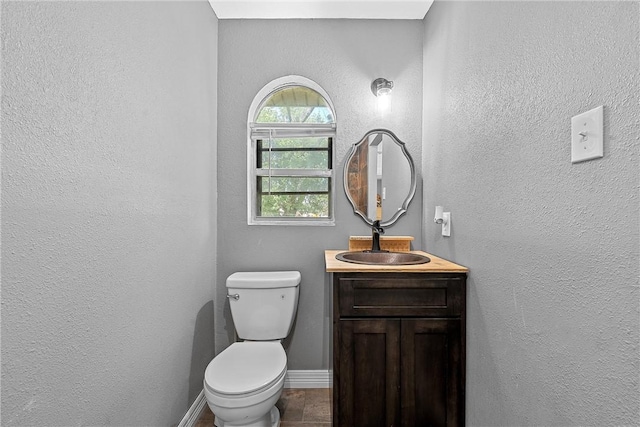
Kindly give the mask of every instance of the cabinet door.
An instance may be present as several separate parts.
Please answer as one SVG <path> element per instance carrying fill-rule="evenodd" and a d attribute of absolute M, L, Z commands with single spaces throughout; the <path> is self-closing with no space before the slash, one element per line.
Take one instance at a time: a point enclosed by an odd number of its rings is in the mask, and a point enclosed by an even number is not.
<path fill-rule="evenodd" d="M 453 426 L 464 425 L 464 387 L 462 351 L 461 319 L 402 319 L 401 342 L 402 363 L 401 367 L 402 427 Z"/>
<path fill-rule="evenodd" d="M 339 377 L 333 379 L 336 383 L 337 403 L 334 407 L 334 425 L 344 427 L 399 427 L 400 387 L 400 321 L 396 319 L 344 319 L 339 321 L 338 331 L 339 337 L 334 366 L 339 368 L 333 372 Z"/>

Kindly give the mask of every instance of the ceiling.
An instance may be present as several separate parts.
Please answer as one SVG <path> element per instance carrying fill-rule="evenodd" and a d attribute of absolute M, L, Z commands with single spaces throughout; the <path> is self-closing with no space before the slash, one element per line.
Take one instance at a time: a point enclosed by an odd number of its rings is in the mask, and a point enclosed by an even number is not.
<path fill-rule="evenodd" d="M 433 2 L 433 0 L 387 0 L 383 1 L 369 0 L 282 0 L 278 1 L 266 0 L 208 0 L 219 19 L 415 19 L 422 20 Z"/>

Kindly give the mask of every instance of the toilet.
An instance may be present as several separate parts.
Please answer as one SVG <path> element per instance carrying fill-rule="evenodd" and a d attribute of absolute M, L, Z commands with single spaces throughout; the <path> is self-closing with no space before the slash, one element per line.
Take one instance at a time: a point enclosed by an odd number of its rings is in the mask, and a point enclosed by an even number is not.
<path fill-rule="evenodd" d="M 276 271 L 272 272 L 237 272 L 227 278 L 226 285 L 231 312 L 237 335 L 242 341 L 233 343 L 210 362 L 205 371 L 204 384 L 204 393 L 208 404 L 215 416 L 214 424 L 218 427 L 279 427 L 280 415 L 275 405 L 281 395 L 287 370 L 287 357 L 281 342 L 289 333 L 296 315 L 301 277 L 299 271 Z"/>

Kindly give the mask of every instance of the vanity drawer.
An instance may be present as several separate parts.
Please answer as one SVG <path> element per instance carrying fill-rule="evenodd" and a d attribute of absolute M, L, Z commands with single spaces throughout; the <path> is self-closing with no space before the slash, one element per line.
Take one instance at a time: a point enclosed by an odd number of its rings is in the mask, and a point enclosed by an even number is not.
<path fill-rule="evenodd" d="M 374 274 L 358 273 L 341 274 L 337 273 L 335 278 L 337 287 L 334 291 L 338 293 L 339 309 L 339 317 L 391 316 L 396 317 L 456 317 L 461 316 L 464 304 L 466 274 Z"/>

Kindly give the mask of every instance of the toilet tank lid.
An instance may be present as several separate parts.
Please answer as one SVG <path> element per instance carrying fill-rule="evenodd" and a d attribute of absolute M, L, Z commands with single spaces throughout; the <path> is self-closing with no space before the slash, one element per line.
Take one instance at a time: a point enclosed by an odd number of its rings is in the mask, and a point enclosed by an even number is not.
<path fill-rule="evenodd" d="M 298 286 L 301 280 L 301 275 L 299 271 L 272 271 L 268 272 L 238 272 L 234 273 L 227 278 L 226 285 L 229 288 L 276 288 L 293 287 Z"/>

